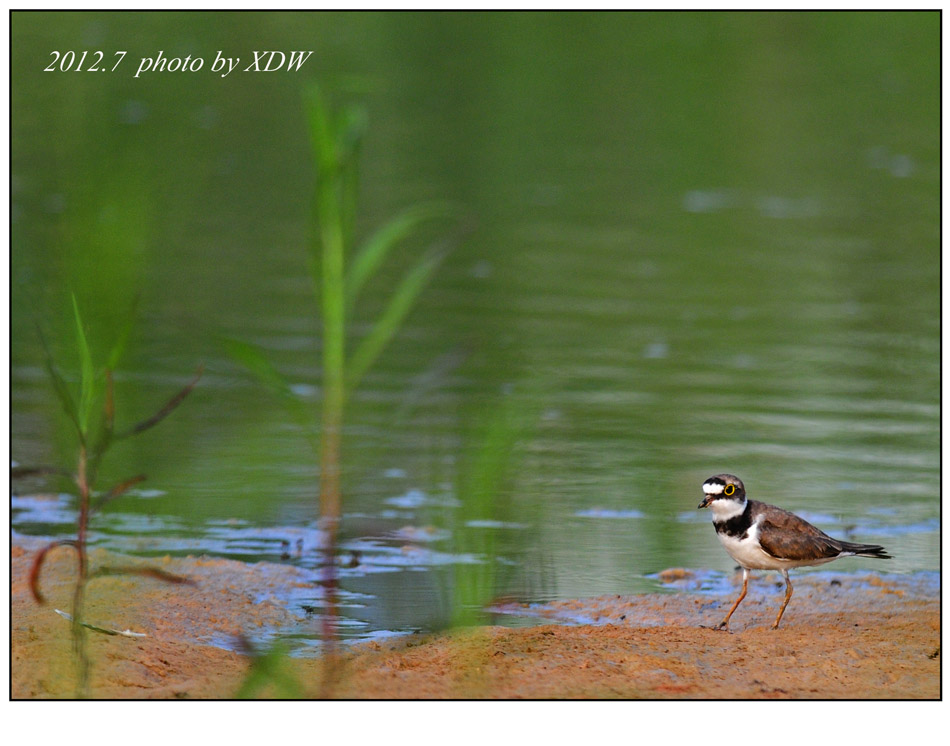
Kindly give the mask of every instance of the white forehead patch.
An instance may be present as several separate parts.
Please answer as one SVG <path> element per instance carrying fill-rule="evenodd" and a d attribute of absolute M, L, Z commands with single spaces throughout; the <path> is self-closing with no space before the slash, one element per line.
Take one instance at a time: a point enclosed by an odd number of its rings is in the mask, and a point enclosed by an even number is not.
<path fill-rule="evenodd" d="M 724 489 L 724 485 L 716 483 L 707 482 L 703 484 L 703 489 L 704 493 L 708 495 L 712 495 L 721 494 Z"/>

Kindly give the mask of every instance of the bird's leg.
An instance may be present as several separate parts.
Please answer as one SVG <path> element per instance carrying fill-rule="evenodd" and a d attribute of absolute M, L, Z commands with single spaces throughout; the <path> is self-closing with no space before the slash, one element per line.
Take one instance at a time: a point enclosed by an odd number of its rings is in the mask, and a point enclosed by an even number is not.
<path fill-rule="evenodd" d="M 782 571 L 786 584 L 786 593 L 784 602 L 772 627 L 772 629 L 777 629 L 784 612 L 792 596 L 793 589 L 787 570 L 783 569 Z"/>
<path fill-rule="evenodd" d="M 741 594 L 735 602 L 732 607 L 723 620 L 716 628 L 719 629 L 728 629 L 728 623 L 732 615 L 746 595 L 747 591 L 748 581 L 750 575 L 750 571 L 743 567 L 743 582 Z"/>

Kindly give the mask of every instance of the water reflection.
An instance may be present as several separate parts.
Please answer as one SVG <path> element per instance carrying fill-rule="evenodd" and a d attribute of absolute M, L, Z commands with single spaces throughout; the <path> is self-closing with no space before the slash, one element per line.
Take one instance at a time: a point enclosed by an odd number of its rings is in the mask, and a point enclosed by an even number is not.
<path fill-rule="evenodd" d="M 348 539 L 341 545 L 339 559 L 341 636 L 352 642 L 442 628 L 453 620 L 452 588 L 460 567 L 471 566 L 484 575 L 490 567 L 518 603 L 509 609 L 495 598 L 485 599 L 468 610 L 477 618 L 487 610 L 500 615 L 493 623 L 524 624 L 528 615 L 521 602 L 543 603 L 610 593 L 677 591 L 724 593 L 732 589 L 727 574 L 697 568 L 642 571 L 647 564 L 637 553 L 619 553 L 610 548 L 632 535 L 623 527 L 647 517 L 641 511 L 593 509 L 577 510 L 570 526 L 572 536 L 586 533 L 585 522 L 594 522 L 604 550 L 594 555 L 583 545 L 586 558 L 575 579 L 563 574 L 551 555 L 531 558 L 516 550 L 510 554 L 452 552 L 458 542 L 450 530 L 429 525 L 405 524 L 381 534 Z M 210 521 L 203 526 L 189 526 L 174 516 L 111 513 L 103 514 L 90 538 L 90 545 L 120 553 L 144 556 L 216 556 L 247 562 L 293 565 L 306 573 L 296 582 L 268 588 L 265 600 L 286 607 L 294 621 L 284 628 L 259 630 L 252 638 L 259 643 L 286 637 L 297 655 L 317 652 L 314 621 L 323 613 L 325 601 L 319 577 L 324 535 L 317 525 L 255 525 L 243 520 Z M 883 506 L 854 521 L 831 514 L 802 511 L 803 518 L 845 538 L 887 542 L 913 554 L 927 551 L 939 537 L 939 520 L 925 517 L 926 504 L 919 511 L 903 512 Z M 15 496 L 12 501 L 14 538 L 22 534 L 57 536 L 72 531 L 75 519 L 69 495 Z M 498 547 L 534 542 L 532 528 L 524 524 L 488 520 L 467 522 L 465 527 L 494 535 Z M 678 523 L 702 527 L 701 535 L 708 535 L 708 516 L 692 510 L 674 516 Z M 367 524 L 367 515 L 346 515 L 347 525 Z M 225 637 L 207 642 L 230 648 L 236 643 Z M 381 515 L 375 518 L 375 526 L 398 525 Z M 565 616 L 564 620 L 582 624 L 584 619 Z M 414 515 L 410 510 L 397 519 L 407 521 Z M 532 571 L 541 573 L 541 579 L 532 578 Z M 630 563 L 615 564 L 617 557 Z"/>

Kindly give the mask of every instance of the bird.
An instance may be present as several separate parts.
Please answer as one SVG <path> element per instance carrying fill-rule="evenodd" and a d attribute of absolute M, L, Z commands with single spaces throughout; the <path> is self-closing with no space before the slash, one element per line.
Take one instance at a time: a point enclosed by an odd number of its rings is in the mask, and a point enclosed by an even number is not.
<path fill-rule="evenodd" d="M 702 486 L 704 497 L 697 509 L 710 508 L 717 535 L 725 550 L 743 568 L 743 580 L 741 593 L 725 617 L 714 629 L 728 630 L 729 620 L 747 594 L 750 570 L 776 570 L 782 573 L 786 586 L 785 598 L 771 629 L 777 629 L 793 592 L 788 572 L 790 568 L 823 564 L 844 556 L 856 556 L 891 559 L 882 546 L 847 542 L 833 538 L 793 513 L 777 507 L 747 498 L 743 482 L 736 476 L 729 474 L 718 474 L 707 479 Z"/>

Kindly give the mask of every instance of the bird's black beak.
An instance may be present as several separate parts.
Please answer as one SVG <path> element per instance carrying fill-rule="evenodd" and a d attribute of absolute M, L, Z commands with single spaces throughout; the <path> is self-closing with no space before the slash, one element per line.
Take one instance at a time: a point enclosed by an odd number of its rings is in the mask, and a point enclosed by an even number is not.
<path fill-rule="evenodd" d="M 706 508 L 712 502 L 714 498 L 712 495 L 706 495 L 702 502 L 698 505 L 698 509 Z"/>

